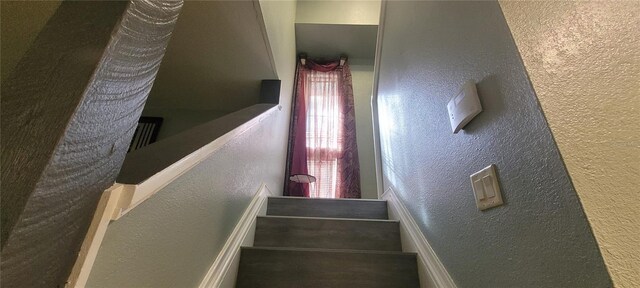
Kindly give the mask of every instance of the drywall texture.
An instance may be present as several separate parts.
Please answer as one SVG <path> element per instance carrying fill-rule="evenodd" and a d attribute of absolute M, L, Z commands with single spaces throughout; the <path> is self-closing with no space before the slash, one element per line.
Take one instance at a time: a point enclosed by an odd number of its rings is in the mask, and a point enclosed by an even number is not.
<path fill-rule="evenodd" d="M 260 0 L 259 2 L 264 21 L 267 34 L 276 65 L 277 75 L 281 81 L 280 102 L 284 116 L 280 117 L 275 125 L 277 125 L 283 129 L 283 134 L 277 137 L 282 137 L 283 145 L 288 146 L 291 111 L 293 100 L 295 73 L 297 57 L 296 56 L 295 21 L 297 5 L 297 1 L 293 0 L 284 1 L 272 0 Z M 289 147 L 284 147 L 285 153 L 281 163 L 284 177 L 287 162 L 286 149 Z M 283 184 L 288 182 L 288 176 L 283 178 Z M 282 193 L 282 190 L 277 190 L 277 193 Z"/>
<path fill-rule="evenodd" d="M 137 184 L 141 183 L 166 169 L 171 169 L 170 166 L 186 157 L 217 139 L 275 107 L 275 104 L 258 104 L 241 110 L 192 128 L 182 133 L 137 150 L 128 153 L 124 162 L 121 167 L 120 172 L 116 180 L 117 183 L 126 184 Z"/>
<path fill-rule="evenodd" d="M 379 98 L 380 135 L 385 187 L 392 186 L 410 212 L 458 287 L 611 287 L 611 282 L 591 230 L 544 118 L 497 2 L 403 2 L 389 1 L 387 5 L 380 67 Z M 446 105 L 468 79 L 475 80 L 484 110 L 457 135 L 451 132 Z M 476 208 L 469 175 L 491 164 L 496 164 L 505 205 L 481 212 Z"/>
<path fill-rule="evenodd" d="M 350 65 L 352 76 L 356 124 L 357 140 L 360 169 L 360 173 L 362 198 L 377 199 L 377 188 L 374 159 L 373 134 L 371 103 L 371 98 L 373 86 L 373 66 L 363 65 Z"/>
<path fill-rule="evenodd" d="M 2 287 L 59 287 L 64 286 L 102 191 L 113 183 L 128 147 L 134 128 L 154 79 L 182 4 L 176 1 L 114 2 L 65 2 L 61 4 L 6 82 L 2 86 L 2 257 L 1 267 Z"/>
<path fill-rule="evenodd" d="M 569 1 L 554 2 L 501 2 L 502 9 L 519 50 L 534 88 L 590 223 L 614 283 L 618 287 L 640 287 L 640 199 L 638 195 L 640 183 L 640 134 L 638 128 L 640 121 L 640 16 L 640 3 L 636 1 L 577 2 Z"/>
<path fill-rule="evenodd" d="M 168 137 L 178 134 L 196 126 L 202 124 L 229 114 L 229 111 L 211 110 L 198 110 L 171 108 L 166 109 L 164 108 L 145 108 L 143 111 L 142 116 L 156 117 L 162 117 L 163 121 L 156 141 L 160 141 Z"/>
<path fill-rule="evenodd" d="M 0 21 L 0 33 L 1 37 L 0 46 L 0 82 L 3 82 L 13 70 L 26 51 L 30 46 L 38 34 L 59 6 L 61 2 L 56 0 L 50 1 L 0 1 L 0 12 L 2 21 Z"/>
<path fill-rule="evenodd" d="M 264 141 L 281 128 L 268 124 L 272 117 L 233 140 L 209 158 L 171 183 L 117 221 L 110 223 L 86 287 L 197 287 L 253 197 L 260 187 L 262 181 L 268 181 L 270 189 L 282 185 L 282 171 L 271 166 L 279 161 L 281 143 Z M 262 145 L 255 145 L 259 138 Z"/>
<path fill-rule="evenodd" d="M 282 194 L 289 112 L 288 108 L 291 98 L 295 61 L 294 27 L 295 1 L 265 1 L 258 4 L 264 19 L 279 76 L 282 80 L 281 99 L 282 111 L 276 113 L 229 143 L 193 169 L 186 173 L 122 218 L 110 225 L 89 279 L 88 287 L 193 287 L 198 285 L 213 262 L 251 199 L 262 183 L 266 183 L 270 190 L 277 194 Z"/>
<path fill-rule="evenodd" d="M 350 1 L 334 0 L 326 1 L 302 0 L 297 2 L 296 23 L 334 24 L 370 25 L 378 25 L 380 13 L 381 1 L 379 0 Z"/>
<path fill-rule="evenodd" d="M 281 92 L 280 103 L 283 107 L 285 114 L 289 114 L 293 91 L 293 84 L 296 64 L 295 49 L 295 37 L 294 24 L 296 15 L 297 1 L 291 0 L 287 1 L 271 0 L 260 0 L 259 3 L 262 16 L 268 37 L 268 42 L 270 45 L 276 67 L 276 73 L 281 82 Z M 285 126 L 288 126 L 289 118 L 287 115 L 284 120 Z M 287 132 L 288 134 L 288 127 L 283 127 Z"/>
<path fill-rule="evenodd" d="M 358 25 L 336 24 L 320 24 L 296 23 L 296 46 L 298 53 L 306 53 L 310 58 L 319 59 L 337 59 L 342 55 L 348 55 L 350 63 L 358 62 L 364 64 L 373 65 L 375 54 L 378 25 Z"/>
<path fill-rule="evenodd" d="M 144 109 L 170 112 L 171 109 L 191 110 L 196 114 L 204 109 L 230 113 L 259 103 L 261 83 L 262 79 L 272 79 L 276 77 L 267 45 L 264 38 L 256 12 L 254 1 L 186 1 L 159 72 L 157 79 Z M 181 115 L 163 114 L 157 116 L 169 118 L 177 118 Z"/>

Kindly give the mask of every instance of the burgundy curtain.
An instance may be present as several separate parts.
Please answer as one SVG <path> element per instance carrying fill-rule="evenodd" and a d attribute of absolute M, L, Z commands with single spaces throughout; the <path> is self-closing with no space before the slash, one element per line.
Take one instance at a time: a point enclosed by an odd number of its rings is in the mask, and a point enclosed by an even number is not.
<path fill-rule="evenodd" d="M 347 63 L 340 65 L 340 61 L 321 64 L 308 60 L 305 65 L 298 65 L 296 90 L 293 119 L 290 174 L 307 174 L 316 177 L 316 182 L 308 184 L 289 181 L 289 184 L 284 195 L 293 196 L 333 198 L 360 198 L 360 182 L 358 157 L 356 139 L 354 101 L 350 69 Z"/>
<path fill-rule="evenodd" d="M 304 97 L 299 97 L 299 95 L 305 95 L 304 79 L 301 74 L 304 74 L 304 67 L 299 63 L 297 67 L 296 78 L 296 85 L 294 99 L 294 107 L 292 123 L 292 127 L 291 148 L 289 152 L 291 161 L 290 166 L 290 173 L 287 177 L 287 187 L 285 187 L 284 196 L 290 196 L 309 197 L 309 185 L 305 183 L 298 183 L 288 180 L 289 176 L 299 174 L 308 174 L 306 143 L 306 106 Z"/>

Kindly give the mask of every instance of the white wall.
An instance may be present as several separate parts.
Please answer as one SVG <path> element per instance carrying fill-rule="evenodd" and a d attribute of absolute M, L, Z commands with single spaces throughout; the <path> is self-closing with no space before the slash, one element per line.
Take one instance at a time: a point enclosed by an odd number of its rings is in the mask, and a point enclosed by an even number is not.
<path fill-rule="evenodd" d="M 159 131 L 157 142 L 163 139 L 185 131 L 196 126 L 213 120 L 230 113 L 226 111 L 204 110 L 178 109 L 152 108 L 145 107 L 141 116 L 154 117 L 162 117 L 163 121 Z"/>
<path fill-rule="evenodd" d="M 296 0 L 260 0 L 260 4 L 268 36 L 275 62 L 277 77 L 282 80 L 281 99 L 280 104 L 286 108 L 290 106 L 293 93 L 293 84 L 295 73 L 296 62 L 295 49 L 295 28 L 294 24 L 296 15 Z"/>
<path fill-rule="evenodd" d="M 373 199 L 378 199 L 376 180 L 373 141 L 373 134 L 371 104 L 371 99 L 373 84 L 373 66 L 367 65 L 351 65 L 352 79 L 354 98 L 357 140 L 360 168 L 362 198 Z"/>
<path fill-rule="evenodd" d="M 89 279 L 87 287 L 196 287 L 203 278 L 254 195 L 263 182 L 275 193 L 282 193 L 286 155 L 289 114 L 295 65 L 294 23 L 295 1 L 261 1 L 257 11 L 263 13 L 265 25 L 269 36 L 278 74 L 282 80 L 281 99 L 282 109 L 233 140 L 194 168 L 181 176 L 119 220 L 110 224 Z"/>
<path fill-rule="evenodd" d="M 377 25 L 379 20 L 381 1 L 317 1 L 311 1 L 299 0 L 297 6 L 296 23 L 336 24 L 348 24 L 371 25 Z"/>
<path fill-rule="evenodd" d="M 640 185 L 640 79 L 640 8 L 639 2 L 610 1 L 598 2 L 576 1 L 521 2 L 501 1 L 501 6 L 530 78 L 593 231 L 610 274 L 616 287 L 640 287 L 640 197 L 638 193 Z"/>
<path fill-rule="evenodd" d="M 280 128 L 271 124 L 283 115 L 276 114 L 233 140 L 192 169 L 182 175 L 117 221 L 110 223 L 88 280 L 87 287 L 107 288 L 126 287 L 197 287 L 221 250 L 230 234 L 263 181 L 276 192 L 281 189 L 283 173 L 277 166 L 284 155 L 283 143 L 272 138 Z"/>

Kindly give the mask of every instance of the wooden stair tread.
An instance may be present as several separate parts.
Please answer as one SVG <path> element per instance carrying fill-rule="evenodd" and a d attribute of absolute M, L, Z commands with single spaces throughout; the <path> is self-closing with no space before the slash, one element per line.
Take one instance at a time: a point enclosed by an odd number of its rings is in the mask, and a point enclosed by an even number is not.
<path fill-rule="evenodd" d="M 398 221 L 384 220 L 325 218 L 320 218 L 269 216 L 260 216 L 257 221 L 254 246 L 265 247 L 280 247 L 321 248 L 392 251 L 401 251 L 401 244 Z"/>
<path fill-rule="evenodd" d="M 242 247 L 240 266 L 236 287 L 338 287 L 419 287 L 416 259 L 416 253 L 320 249 L 263 248 L 258 247 Z"/>
<path fill-rule="evenodd" d="M 337 218 L 374 219 L 388 219 L 387 209 L 387 205 L 386 201 L 374 200 L 350 199 L 329 199 L 313 198 L 291 197 L 268 197 L 267 215 L 284 216 L 318 217 Z"/>

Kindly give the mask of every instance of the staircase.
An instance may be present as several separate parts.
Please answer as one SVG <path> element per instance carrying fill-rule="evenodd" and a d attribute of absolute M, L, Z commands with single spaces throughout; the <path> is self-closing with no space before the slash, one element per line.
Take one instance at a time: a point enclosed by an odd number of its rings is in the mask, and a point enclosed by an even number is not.
<path fill-rule="evenodd" d="M 416 253 L 402 253 L 398 221 L 388 220 L 386 201 L 374 200 L 328 199 L 315 199 L 292 197 L 269 197 L 266 216 L 257 217 L 254 247 L 242 247 L 236 286 L 240 288 L 275 287 L 329 287 L 333 288 L 346 287 L 419 287 Z"/>

